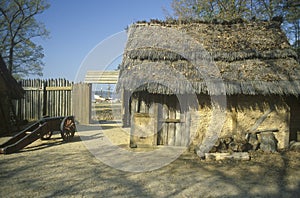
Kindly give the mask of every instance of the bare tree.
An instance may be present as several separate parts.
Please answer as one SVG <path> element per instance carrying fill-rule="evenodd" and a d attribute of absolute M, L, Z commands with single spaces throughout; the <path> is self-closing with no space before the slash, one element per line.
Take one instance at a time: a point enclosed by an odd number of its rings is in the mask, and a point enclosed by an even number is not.
<path fill-rule="evenodd" d="M 0 38 L 1 42 L 0 47 L 0 52 L 7 63 L 9 72 L 15 76 L 19 77 L 23 77 L 31 74 L 42 75 L 43 64 L 42 59 L 44 55 L 42 46 L 35 44 L 32 39 L 38 37 L 46 38 L 48 36 L 48 32 L 43 24 L 39 22 L 35 19 L 35 16 L 41 13 L 50 6 L 49 5 L 46 0 L 9 0 L 11 1 L 1 0 L 0 3 Z"/>

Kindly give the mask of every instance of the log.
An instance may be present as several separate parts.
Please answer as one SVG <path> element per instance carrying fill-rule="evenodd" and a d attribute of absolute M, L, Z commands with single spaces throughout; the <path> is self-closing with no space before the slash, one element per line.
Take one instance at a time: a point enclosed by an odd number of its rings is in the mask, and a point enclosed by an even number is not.
<path fill-rule="evenodd" d="M 258 120 L 257 119 L 255 123 L 248 131 L 248 133 L 252 133 L 252 132 L 256 131 L 256 130 L 265 120 L 268 116 L 273 110 L 273 107 L 272 107 L 266 111 Z"/>
<path fill-rule="evenodd" d="M 233 141 L 233 138 L 231 137 L 226 137 L 228 138 L 224 138 L 224 142 L 227 146 L 228 145 Z"/>
<path fill-rule="evenodd" d="M 217 140 L 214 145 L 214 147 L 219 147 L 221 143 L 220 139 L 217 139 Z"/>
<path fill-rule="evenodd" d="M 255 131 L 256 134 L 260 133 L 269 132 L 279 132 L 279 129 L 265 129 L 267 130 L 263 130 Z"/>
<path fill-rule="evenodd" d="M 238 151 L 238 146 L 239 148 L 238 143 L 237 145 L 234 141 L 232 142 L 228 145 L 229 150 L 234 151 Z"/>
<path fill-rule="evenodd" d="M 215 161 L 228 159 L 243 160 L 250 160 L 250 158 L 249 153 L 245 152 L 235 152 L 231 153 L 205 153 L 205 159 L 209 161 L 212 160 L 217 160 Z"/>

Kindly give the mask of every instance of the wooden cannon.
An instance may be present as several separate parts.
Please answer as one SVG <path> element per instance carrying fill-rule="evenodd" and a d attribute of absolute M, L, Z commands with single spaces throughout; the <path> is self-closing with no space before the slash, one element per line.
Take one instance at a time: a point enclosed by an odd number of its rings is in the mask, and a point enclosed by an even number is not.
<path fill-rule="evenodd" d="M 73 138 L 76 128 L 75 122 L 73 116 L 68 116 L 64 117 L 45 117 L 35 122 L 34 123 L 15 135 L 7 141 L 0 146 L 0 154 L 9 154 L 20 150 L 38 139 L 46 140 L 51 138 L 53 132 L 57 131 L 61 133 L 61 136 L 64 141 L 69 141 Z"/>

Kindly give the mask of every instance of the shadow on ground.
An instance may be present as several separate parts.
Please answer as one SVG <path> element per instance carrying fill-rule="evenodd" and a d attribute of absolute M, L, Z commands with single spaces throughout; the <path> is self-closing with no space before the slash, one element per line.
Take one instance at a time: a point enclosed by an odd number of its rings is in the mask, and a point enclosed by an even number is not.
<path fill-rule="evenodd" d="M 200 160 L 196 155 L 189 153 L 182 154 L 179 158 L 168 165 L 152 171 L 137 173 L 121 171 L 108 166 L 95 158 L 86 148 L 77 134 L 72 142 L 64 143 L 58 138 L 45 142 L 39 141 L 28 147 L 22 152 L 9 155 L 0 155 L 0 197 L 297 197 L 300 193 L 300 153 L 289 151 L 278 153 L 267 153 L 258 152 L 250 154 L 253 158 L 249 161 L 234 161 L 228 160 L 220 162 Z M 100 126 L 87 126 L 92 130 Z M 143 163 L 137 160 L 128 163 Z"/>

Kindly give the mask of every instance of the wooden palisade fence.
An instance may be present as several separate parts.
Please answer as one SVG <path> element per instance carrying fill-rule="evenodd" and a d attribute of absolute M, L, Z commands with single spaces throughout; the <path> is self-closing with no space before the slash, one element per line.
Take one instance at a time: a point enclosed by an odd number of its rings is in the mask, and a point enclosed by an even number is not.
<path fill-rule="evenodd" d="M 73 82 L 63 79 L 52 79 L 48 80 L 36 79 L 21 80 L 20 83 L 25 91 L 23 98 L 15 101 L 14 100 L 15 112 L 19 120 L 25 120 L 32 121 L 40 119 L 45 116 L 55 117 L 58 116 L 67 116 L 71 115 L 75 116 L 76 121 L 82 124 L 89 124 L 91 119 L 91 83 L 78 83 L 74 84 Z"/>
<path fill-rule="evenodd" d="M 16 113 L 19 117 L 20 120 L 36 120 L 41 118 L 44 116 L 61 116 L 72 115 L 72 97 L 72 89 L 73 83 L 64 79 L 54 79 L 48 80 L 32 79 L 27 80 L 22 80 L 21 84 L 25 92 L 24 98 L 16 102 Z"/>

